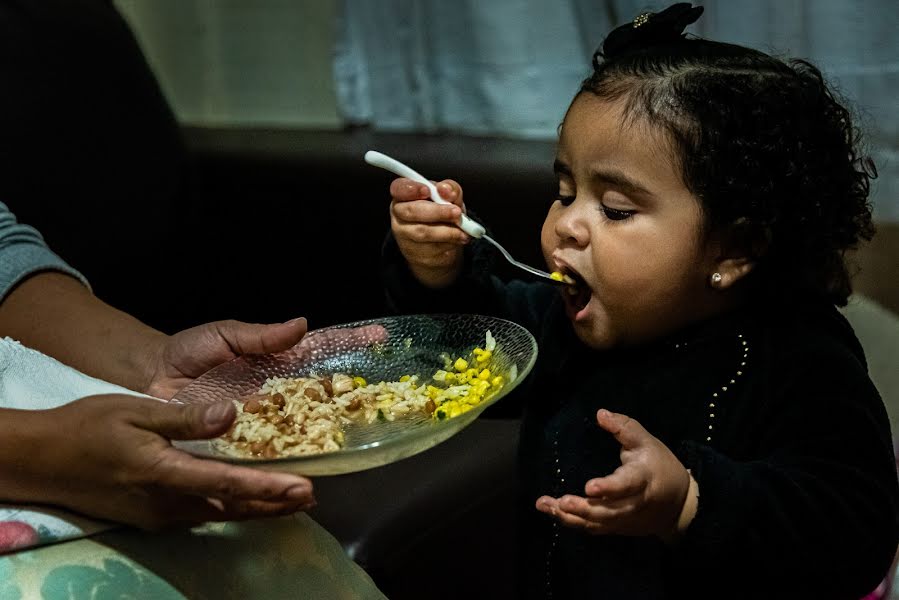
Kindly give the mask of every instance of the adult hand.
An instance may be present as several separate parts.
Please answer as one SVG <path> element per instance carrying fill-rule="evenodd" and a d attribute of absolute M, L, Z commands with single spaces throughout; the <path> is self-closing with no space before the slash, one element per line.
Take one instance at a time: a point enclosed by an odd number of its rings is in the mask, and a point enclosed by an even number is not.
<path fill-rule="evenodd" d="M 249 324 L 232 320 L 213 322 L 188 329 L 164 338 L 151 351 L 148 382 L 145 390 L 147 394 L 164 399 L 171 399 L 180 389 L 210 369 L 243 354 L 257 354 L 283 351 L 299 343 L 308 329 L 306 319 L 298 318 L 282 324 Z"/>
<path fill-rule="evenodd" d="M 174 405 L 150 399 L 118 395 L 87 397 L 48 411 L 17 411 L 27 422 L 28 444 L 5 485 L 4 496 L 13 501 L 38 501 L 62 506 L 91 516 L 150 529 L 216 520 L 232 520 L 282 515 L 314 506 L 311 483 L 303 477 L 237 466 L 217 461 L 198 459 L 171 446 L 168 440 L 210 438 L 225 432 L 235 417 L 235 408 L 229 401 L 211 405 Z"/>
<path fill-rule="evenodd" d="M 567 495 L 557 498 L 543 496 L 536 501 L 537 509 L 552 516 L 564 525 L 582 529 L 591 534 L 654 535 L 667 539 L 674 535 L 690 484 L 690 475 L 683 465 L 663 443 L 649 433 L 635 420 L 625 415 L 599 410 L 596 417 L 599 426 L 615 436 L 621 446 L 621 466 L 608 476 L 588 480 L 585 486 L 585 496 Z"/>
<path fill-rule="evenodd" d="M 438 193 L 451 205 L 439 204 L 429 200 L 429 189 L 424 185 L 405 178 L 400 178 L 393 181 L 390 187 L 392 199 L 390 212 L 393 235 L 412 272 L 421 283 L 432 288 L 445 287 L 453 282 L 461 270 L 463 262 L 463 247 L 472 239 L 457 226 L 464 211 L 461 187 L 455 181 L 446 180 L 437 184 Z"/>

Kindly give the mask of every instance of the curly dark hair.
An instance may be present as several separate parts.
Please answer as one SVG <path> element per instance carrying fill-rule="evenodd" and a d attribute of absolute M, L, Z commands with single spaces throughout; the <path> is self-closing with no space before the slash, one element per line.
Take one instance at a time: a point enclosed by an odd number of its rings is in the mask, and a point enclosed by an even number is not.
<path fill-rule="evenodd" d="M 696 38 L 683 38 L 595 59 L 593 74 L 583 82 L 579 93 L 591 93 L 608 100 L 624 100 L 629 118 L 640 118 L 665 130 L 674 146 L 684 183 L 702 204 L 705 233 L 719 235 L 730 251 L 754 258 L 756 265 L 746 282 L 752 292 L 774 299 L 790 292 L 810 293 L 844 306 L 852 288 L 845 253 L 874 235 L 869 199 L 869 180 L 877 176 L 872 160 L 859 154 L 859 134 L 848 111 L 827 86 L 818 68 L 803 60 L 784 61 L 749 48 Z"/>

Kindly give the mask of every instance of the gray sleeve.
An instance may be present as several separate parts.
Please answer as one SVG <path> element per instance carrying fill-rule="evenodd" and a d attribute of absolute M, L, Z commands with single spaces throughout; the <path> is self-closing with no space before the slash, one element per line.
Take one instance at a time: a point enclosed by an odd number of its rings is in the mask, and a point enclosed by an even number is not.
<path fill-rule="evenodd" d="M 30 275 L 40 271 L 53 270 L 68 274 L 76 278 L 89 287 L 88 283 L 84 276 L 70 266 L 48 248 L 39 232 L 30 226 L 18 223 L 15 216 L 6 205 L 0 202 L 0 301 L 4 300 L 9 292 L 19 283 Z"/>

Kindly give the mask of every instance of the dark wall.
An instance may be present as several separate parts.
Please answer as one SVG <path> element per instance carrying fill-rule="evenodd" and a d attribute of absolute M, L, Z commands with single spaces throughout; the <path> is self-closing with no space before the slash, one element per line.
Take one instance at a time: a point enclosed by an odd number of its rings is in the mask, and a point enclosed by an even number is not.
<path fill-rule="evenodd" d="M 553 144 L 460 137 L 376 134 L 366 133 L 187 129 L 185 133 L 189 158 L 191 188 L 172 212 L 171 273 L 164 286 L 177 300 L 159 300 L 170 308 L 153 314 L 154 324 L 169 330 L 223 317 L 262 322 L 285 320 L 299 315 L 308 316 L 313 327 L 379 316 L 385 313 L 379 277 L 380 247 L 389 228 L 389 182 L 395 177 L 362 161 L 365 150 L 377 149 L 404 161 L 434 180 L 452 176 L 464 186 L 466 201 L 515 256 L 540 265 L 539 228 L 555 186 L 551 173 Z M 146 314 L 150 307 L 134 305 L 134 311 Z M 499 273 L 510 272 L 500 262 Z M 154 265 L 148 265 L 149 272 L 159 271 Z"/>

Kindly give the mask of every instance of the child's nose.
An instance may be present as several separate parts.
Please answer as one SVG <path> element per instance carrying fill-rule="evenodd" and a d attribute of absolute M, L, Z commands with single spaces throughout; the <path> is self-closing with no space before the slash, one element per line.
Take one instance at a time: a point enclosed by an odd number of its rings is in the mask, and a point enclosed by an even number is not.
<path fill-rule="evenodd" d="M 555 224 L 555 233 L 562 242 L 572 243 L 578 246 L 586 246 L 589 240 L 589 231 L 584 220 L 581 203 L 578 203 L 576 199 L 572 204 L 561 209 L 561 213 Z"/>

